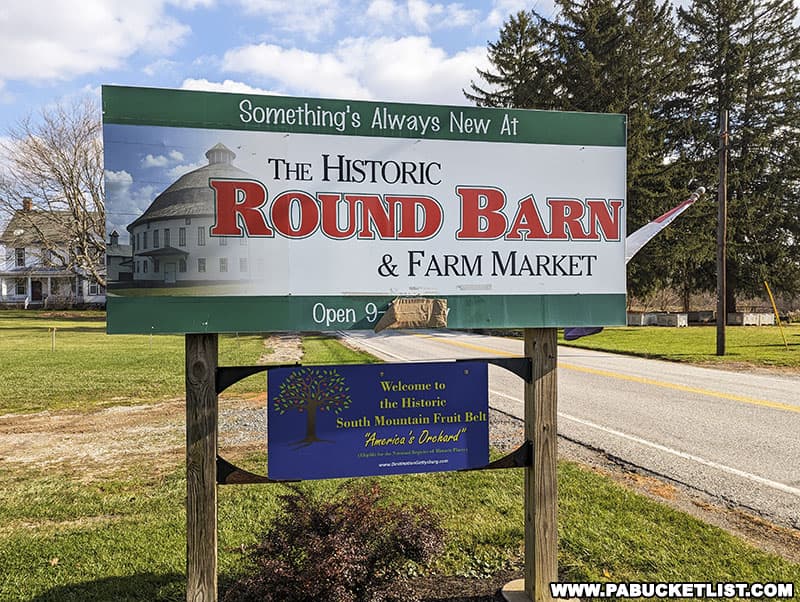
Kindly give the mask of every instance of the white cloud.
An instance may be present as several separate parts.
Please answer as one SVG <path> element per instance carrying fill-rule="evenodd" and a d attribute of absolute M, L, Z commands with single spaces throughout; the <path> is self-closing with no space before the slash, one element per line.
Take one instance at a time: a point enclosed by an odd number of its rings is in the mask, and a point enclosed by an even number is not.
<path fill-rule="evenodd" d="M 120 171 L 106 170 L 104 174 L 105 178 L 106 190 L 108 194 L 119 194 L 119 192 L 129 189 L 133 182 L 132 176 L 126 171 L 122 170 Z"/>
<path fill-rule="evenodd" d="M 149 153 L 142 161 L 142 167 L 147 168 L 157 168 L 166 167 L 169 163 L 169 159 L 163 155 L 159 155 L 155 156 Z"/>
<path fill-rule="evenodd" d="M 178 62 L 163 58 L 160 58 L 142 68 L 142 70 L 147 76 L 152 77 L 159 74 L 163 74 L 165 72 L 173 72 L 179 66 Z"/>
<path fill-rule="evenodd" d="M 401 10 L 393 0 L 372 0 L 369 5 L 365 13 L 365 14 L 368 19 L 382 23 L 391 23 L 400 12 Z"/>
<path fill-rule="evenodd" d="M 429 33 L 434 30 L 474 26 L 481 22 L 481 11 L 464 7 L 462 3 L 432 3 L 425 0 L 408 0 L 404 3 L 400 3 L 393 0 L 372 0 L 363 15 L 364 27 L 371 32 L 380 31 Z"/>
<path fill-rule="evenodd" d="M 476 75 L 476 68 L 488 68 L 485 48 L 481 47 L 468 48 L 452 55 L 433 45 L 429 37 L 413 36 L 398 39 L 386 38 L 353 38 L 341 41 L 331 52 L 319 53 L 264 44 L 248 46 L 230 51 L 225 55 L 224 66 L 226 70 L 244 73 L 257 77 L 275 80 L 281 89 L 293 94 L 312 94 L 331 97 L 465 104 L 462 91 Z"/>
<path fill-rule="evenodd" d="M 5 84 L 1 79 L 0 82 L 0 104 L 10 104 L 15 102 L 15 97 L 8 92 L 4 90 Z"/>
<path fill-rule="evenodd" d="M 28 81 L 63 79 L 104 69 L 118 67 L 133 53 L 144 52 L 158 55 L 169 54 L 189 32 L 189 28 L 164 14 L 164 0 L 82 0 L 78 2 L 54 2 L 50 0 L 5 0 L 0 11 L 0 56 L 14 59 L 0 61 L 0 79 L 16 79 Z"/>
<path fill-rule="evenodd" d="M 177 165 L 165 172 L 170 181 L 174 181 L 187 173 L 208 165 L 207 161 L 203 160 L 192 164 L 181 164 Z"/>
<path fill-rule="evenodd" d="M 215 4 L 215 0 L 168 0 L 170 4 L 184 10 L 193 10 L 199 7 L 211 7 Z"/>
<path fill-rule="evenodd" d="M 155 196 L 155 188 L 149 185 L 138 187 L 134 186 L 134 180 L 130 173 L 123 170 L 119 171 L 105 170 L 106 208 L 113 208 L 113 212 L 107 211 L 107 220 L 110 231 L 116 230 L 122 235 L 123 243 L 126 237 L 126 226 L 137 218 L 150 204 Z"/>
<path fill-rule="evenodd" d="M 523 0 L 494 0 L 493 5 L 485 21 L 487 26 L 493 29 L 499 29 L 507 21 L 510 16 L 515 14 L 520 11 L 526 11 L 533 8 L 541 14 L 549 15 L 552 10 L 553 3 L 552 0 L 542 1 L 535 2 L 533 7 L 530 6 L 530 2 Z"/>
<path fill-rule="evenodd" d="M 144 168 L 162 168 L 179 163 L 184 162 L 184 154 L 177 150 L 171 150 L 165 155 L 157 155 L 147 154 L 141 162 L 141 166 Z"/>
<path fill-rule="evenodd" d="M 302 34 L 311 39 L 315 39 L 324 33 L 334 32 L 336 23 L 343 11 L 338 0 L 293 0 L 289 3 L 285 0 L 236 0 L 246 14 L 269 17 L 272 24 L 282 31 Z"/>
<path fill-rule="evenodd" d="M 448 4 L 445 8 L 445 20 L 442 26 L 455 27 L 460 27 L 474 25 L 480 21 L 481 16 L 478 10 L 464 8 L 461 4 L 456 3 L 454 4 Z"/>
<path fill-rule="evenodd" d="M 16 141 L 9 137 L 0 135 L 0 186 L 1 188 L 3 179 L 8 177 L 9 160 L 13 156 L 16 145 Z"/>
<path fill-rule="evenodd" d="M 434 18 L 439 18 L 444 12 L 444 7 L 440 4 L 431 4 L 423 0 L 408 0 L 407 8 L 410 19 L 419 31 L 426 32 L 430 31 L 430 26 L 429 21 Z"/>
<path fill-rule="evenodd" d="M 227 79 L 222 82 L 212 82 L 206 79 L 193 79 L 189 78 L 184 80 L 181 86 L 182 89 L 200 91 L 222 92 L 252 94 L 280 94 L 277 92 L 251 86 L 245 83 Z"/>
<path fill-rule="evenodd" d="M 242 47 L 226 52 L 223 62 L 223 68 L 229 71 L 246 73 L 277 80 L 284 87 L 295 92 L 322 94 L 348 98 L 370 98 L 369 91 L 358 83 L 353 70 L 356 66 L 347 65 L 336 53 L 318 53 L 297 49 L 287 49 L 271 44 L 261 44 Z"/>

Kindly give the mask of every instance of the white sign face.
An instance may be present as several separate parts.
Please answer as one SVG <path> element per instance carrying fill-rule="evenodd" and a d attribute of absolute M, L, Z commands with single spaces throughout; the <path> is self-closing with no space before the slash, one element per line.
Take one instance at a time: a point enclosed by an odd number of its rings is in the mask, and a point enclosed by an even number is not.
<path fill-rule="evenodd" d="M 570 114 L 326 101 L 331 119 L 325 123 L 325 110 L 298 99 L 200 94 L 195 100 L 222 96 L 230 105 L 230 114 L 215 120 L 213 129 L 202 123 L 174 127 L 141 117 L 124 119 L 106 107 L 105 133 L 109 232 L 116 231 L 132 249 L 130 278 L 110 286 L 119 297 L 273 298 L 330 298 L 418 296 L 481 298 L 517 296 L 548 297 L 555 304 L 560 296 L 596 295 L 617 301 L 625 296 L 625 172 L 624 119 L 620 116 L 589 116 L 621 127 L 575 135 L 584 122 L 570 123 Z M 111 89 L 114 94 L 178 94 L 167 91 Z M 556 143 L 552 120 L 564 126 L 567 143 Z M 294 101 L 297 110 L 278 107 Z"/>

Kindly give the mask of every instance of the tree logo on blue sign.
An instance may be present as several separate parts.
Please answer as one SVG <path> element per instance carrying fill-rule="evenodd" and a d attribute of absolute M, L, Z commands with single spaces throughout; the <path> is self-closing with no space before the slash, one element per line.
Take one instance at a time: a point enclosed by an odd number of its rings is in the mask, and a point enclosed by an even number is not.
<path fill-rule="evenodd" d="M 331 412 L 338 414 L 351 406 L 350 388 L 342 375 L 336 369 L 304 368 L 291 373 L 280 385 L 278 394 L 273 398 L 273 408 L 280 415 L 293 410 L 306 414 L 306 431 L 304 437 L 292 445 L 296 447 L 305 447 L 324 440 L 317 437 L 317 412 Z"/>

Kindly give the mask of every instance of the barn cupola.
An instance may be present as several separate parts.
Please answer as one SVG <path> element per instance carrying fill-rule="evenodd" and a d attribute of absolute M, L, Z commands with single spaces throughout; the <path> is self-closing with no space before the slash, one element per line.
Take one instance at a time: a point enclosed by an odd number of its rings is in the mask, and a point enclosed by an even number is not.
<path fill-rule="evenodd" d="M 235 154 L 222 143 L 218 143 L 204 154 L 208 159 L 209 165 L 222 164 L 231 165 L 236 156 Z"/>

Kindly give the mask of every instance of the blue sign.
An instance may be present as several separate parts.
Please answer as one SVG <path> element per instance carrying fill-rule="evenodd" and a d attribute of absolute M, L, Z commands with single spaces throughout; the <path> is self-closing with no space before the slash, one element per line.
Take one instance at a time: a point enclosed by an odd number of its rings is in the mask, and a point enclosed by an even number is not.
<path fill-rule="evenodd" d="M 314 479 L 447 471 L 481 467 L 488 463 L 488 371 L 486 361 L 292 367 L 273 369 L 268 374 L 268 476 L 275 480 Z"/>

